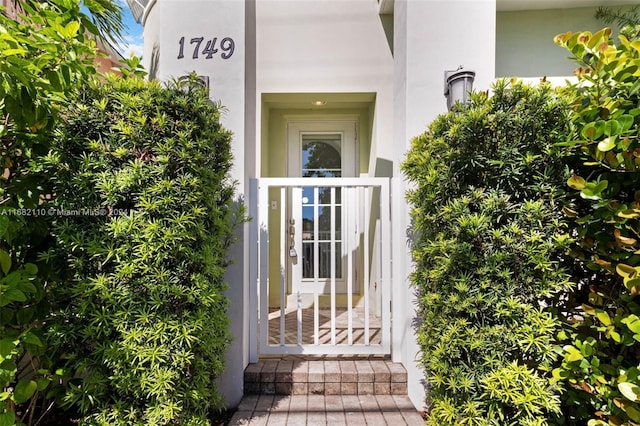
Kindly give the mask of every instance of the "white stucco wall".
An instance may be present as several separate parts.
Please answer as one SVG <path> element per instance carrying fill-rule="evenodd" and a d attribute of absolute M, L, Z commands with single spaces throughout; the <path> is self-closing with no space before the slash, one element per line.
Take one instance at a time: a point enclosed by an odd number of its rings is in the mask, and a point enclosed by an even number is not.
<path fill-rule="evenodd" d="M 406 285 L 411 268 L 407 232 L 409 220 L 406 204 L 402 202 L 407 187 L 399 167 L 410 144 L 410 139 L 425 131 L 426 127 L 437 115 L 446 111 L 446 103 L 443 94 L 444 71 L 454 69 L 461 65 L 476 72 L 475 89 L 488 88 L 494 76 L 495 56 L 495 0 L 396 0 L 394 13 L 395 91 L 394 175 L 392 182 L 393 246 L 394 259 L 393 270 L 394 289 L 393 324 L 393 335 L 394 359 L 402 360 L 409 373 L 409 395 L 416 406 L 422 407 L 425 393 L 422 381 L 424 374 L 416 362 L 419 355 L 412 326 L 416 301 L 413 290 Z"/>
<path fill-rule="evenodd" d="M 552 40 L 555 35 L 569 31 L 574 32 L 590 31 L 595 32 L 607 25 L 595 18 L 596 7 L 588 8 L 558 9 L 503 12 L 497 12 L 496 38 L 496 77 L 508 77 L 571 76 L 576 65 L 568 59 L 570 53 L 563 48 L 556 45 Z"/>
<path fill-rule="evenodd" d="M 157 71 L 158 63 L 153 63 L 153 61 L 157 61 L 159 52 L 160 34 L 160 29 L 159 8 L 155 7 L 151 6 L 148 10 L 147 18 L 144 23 L 143 36 L 144 43 L 142 60 L 144 68 L 150 73 L 149 78 L 156 78 L 156 75 L 152 75 Z"/>

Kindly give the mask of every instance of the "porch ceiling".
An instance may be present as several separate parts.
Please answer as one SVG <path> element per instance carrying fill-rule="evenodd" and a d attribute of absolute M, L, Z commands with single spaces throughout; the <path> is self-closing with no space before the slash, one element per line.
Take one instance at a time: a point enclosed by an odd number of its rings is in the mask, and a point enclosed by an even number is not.
<path fill-rule="evenodd" d="M 281 109 L 312 109 L 316 110 L 329 109 L 347 109 L 368 108 L 375 100 L 375 93 L 355 92 L 353 93 L 263 93 L 262 98 L 263 104 L 270 108 Z M 321 101 L 325 103 L 321 105 L 314 105 L 314 101 Z"/>

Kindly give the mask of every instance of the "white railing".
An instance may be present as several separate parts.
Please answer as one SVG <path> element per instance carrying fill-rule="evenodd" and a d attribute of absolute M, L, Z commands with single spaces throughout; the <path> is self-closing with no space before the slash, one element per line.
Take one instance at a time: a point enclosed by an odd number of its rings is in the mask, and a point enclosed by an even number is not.
<path fill-rule="evenodd" d="M 252 286 L 250 297 L 250 361 L 255 362 L 259 355 L 306 354 L 390 354 L 390 273 L 391 269 L 389 183 L 388 178 L 260 178 L 251 181 L 251 212 L 252 220 L 250 238 L 252 242 L 250 282 Z M 324 258 L 325 272 L 320 272 L 320 243 L 325 253 L 329 247 L 330 259 Z M 381 299 L 379 306 L 369 286 L 374 275 L 375 291 Z M 328 241 L 317 241 L 319 235 L 329 236 Z M 304 278 L 301 271 L 303 261 L 307 264 Z M 320 232 L 320 221 L 326 229 Z M 306 226 L 303 237 L 302 226 L 304 222 Z M 303 218 L 302 205 L 306 208 Z"/>

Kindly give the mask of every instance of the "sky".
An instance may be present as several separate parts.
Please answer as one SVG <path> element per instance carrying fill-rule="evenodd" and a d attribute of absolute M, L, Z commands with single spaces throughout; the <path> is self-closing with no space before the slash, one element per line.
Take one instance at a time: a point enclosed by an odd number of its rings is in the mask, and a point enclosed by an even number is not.
<path fill-rule="evenodd" d="M 123 22 L 125 27 L 123 35 L 124 41 L 120 46 L 119 52 L 126 58 L 130 56 L 131 53 L 138 56 L 142 56 L 143 50 L 143 42 L 142 33 L 143 29 L 142 25 L 136 23 L 127 4 L 126 0 L 116 0 L 121 4 L 123 15 Z"/>

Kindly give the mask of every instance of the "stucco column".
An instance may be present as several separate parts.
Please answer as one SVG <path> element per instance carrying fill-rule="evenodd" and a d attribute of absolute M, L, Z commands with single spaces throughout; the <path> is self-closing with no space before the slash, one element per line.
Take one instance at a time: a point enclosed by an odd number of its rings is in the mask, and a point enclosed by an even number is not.
<path fill-rule="evenodd" d="M 396 0 L 394 7 L 394 72 L 395 142 L 396 152 L 392 185 L 392 214 L 394 226 L 393 245 L 394 260 L 393 265 L 393 360 L 403 362 L 409 373 L 409 396 L 418 408 L 424 405 L 425 388 L 423 383 L 424 373 L 416 361 L 420 356 L 412 323 L 415 318 L 416 299 L 408 279 L 412 267 L 409 252 L 409 216 L 403 199 L 408 187 L 400 169 L 412 138 L 425 131 L 427 125 L 438 115 L 447 111 L 444 93 L 444 71 L 455 69 L 461 65 L 476 72 L 475 88 L 487 89 L 495 75 L 495 39 L 496 6 L 494 0 Z"/>

